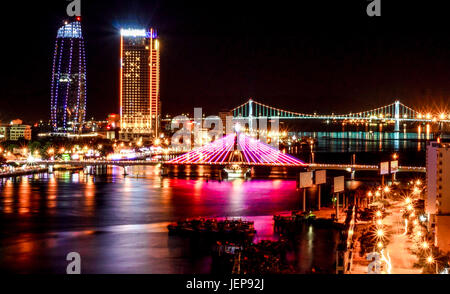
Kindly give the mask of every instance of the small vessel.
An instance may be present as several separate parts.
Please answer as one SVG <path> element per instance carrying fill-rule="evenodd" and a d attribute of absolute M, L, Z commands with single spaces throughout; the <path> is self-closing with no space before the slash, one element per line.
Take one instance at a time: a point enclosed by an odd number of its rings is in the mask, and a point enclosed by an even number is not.
<path fill-rule="evenodd" d="M 243 167 L 237 164 L 233 164 L 225 167 L 224 170 L 229 178 L 244 178 L 247 176 L 251 169 Z"/>
<path fill-rule="evenodd" d="M 235 239 L 252 239 L 256 233 L 253 221 L 233 220 L 218 220 L 214 218 L 210 219 L 199 218 L 190 219 L 182 220 L 167 226 L 170 235 L 209 236 L 218 238 Z"/>

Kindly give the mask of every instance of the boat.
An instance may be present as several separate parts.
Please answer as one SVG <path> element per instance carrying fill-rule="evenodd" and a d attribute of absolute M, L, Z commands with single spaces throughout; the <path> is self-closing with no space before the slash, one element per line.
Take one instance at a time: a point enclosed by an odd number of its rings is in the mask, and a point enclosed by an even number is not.
<path fill-rule="evenodd" d="M 238 164 L 232 164 L 234 165 L 229 165 L 224 168 L 224 170 L 227 174 L 228 178 L 246 178 L 248 173 L 251 171 L 251 170 L 252 169 L 243 167 Z"/>
<path fill-rule="evenodd" d="M 199 235 L 204 235 L 215 236 L 220 238 L 243 239 L 251 239 L 256 233 L 254 226 L 254 222 L 250 221 L 236 220 L 222 220 L 220 221 L 216 219 L 194 218 L 196 219 L 189 219 L 170 224 L 167 227 L 170 235 L 186 235 L 190 236 Z"/>

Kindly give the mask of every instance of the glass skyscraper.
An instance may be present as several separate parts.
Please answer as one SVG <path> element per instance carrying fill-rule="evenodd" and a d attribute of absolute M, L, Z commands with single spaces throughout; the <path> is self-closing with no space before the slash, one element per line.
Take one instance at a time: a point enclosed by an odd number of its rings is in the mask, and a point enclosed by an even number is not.
<path fill-rule="evenodd" d="M 145 140 L 151 140 L 158 136 L 161 109 L 160 96 L 160 47 L 156 32 L 152 29 L 148 30 L 142 29 L 121 29 L 120 52 L 120 110 L 121 124 L 120 139 L 128 141 Z"/>
<path fill-rule="evenodd" d="M 77 133 L 81 132 L 86 113 L 86 65 L 85 48 L 81 25 L 81 18 L 77 17 L 66 22 L 57 32 L 56 44 L 53 59 L 51 94 L 51 121 L 54 132 L 73 133 Z"/>

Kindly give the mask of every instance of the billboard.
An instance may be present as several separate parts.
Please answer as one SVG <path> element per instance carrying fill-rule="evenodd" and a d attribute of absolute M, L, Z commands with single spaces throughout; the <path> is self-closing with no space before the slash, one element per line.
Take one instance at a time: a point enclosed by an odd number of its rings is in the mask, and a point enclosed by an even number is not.
<path fill-rule="evenodd" d="M 299 185 L 300 183 L 300 188 L 304 188 L 311 187 L 313 184 L 313 172 L 304 172 L 300 173 L 300 180 Z"/>
<path fill-rule="evenodd" d="M 321 184 L 325 184 L 326 182 L 326 170 L 319 170 L 315 171 L 315 183 L 316 185 Z"/>
<path fill-rule="evenodd" d="M 334 177 L 334 185 L 333 192 L 336 193 L 343 192 L 345 189 L 345 180 L 344 176 L 339 176 L 341 177 Z"/>
<path fill-rule="evenodd" d="M 391 161 L 390 164 L 390 171 L 391 173 L 395 173 L 398 172 L 399 167 L 398 160 L 394 160 L 396 161 Z"/>
<path fill-rule="evenodd" d="M 380 165 L 380 175 L 384 175 L 389 174 L 389 162 L 381 162 Z"/>

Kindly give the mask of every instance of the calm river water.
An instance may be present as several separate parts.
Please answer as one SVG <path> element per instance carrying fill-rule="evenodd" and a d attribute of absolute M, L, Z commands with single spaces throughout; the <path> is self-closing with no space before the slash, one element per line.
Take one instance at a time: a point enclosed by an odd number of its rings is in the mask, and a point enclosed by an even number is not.
<path fill-rule="evenodd" d="M 300 208 L 300 199 L 295 187 L 295 179 L 265 179 L 222 181 L 207 181 L 203 179 L 186 179 L 160 178 L 158 166 L 133 167 L 125 178 L 120 168 L 111 167 L 88 176 L 82 172 L 57 172 L 52 175 L 43 174 L 0 180 L 0 271 L 10 273 L 65 273 L 67 264 L 66 255 L 70 252 L 78 252 L 82 256 L 82 273 L 208 273 L 212 271 L 209 245 L 178 237 L 168 236 L 166 226 L 170 222 L 189 217 L 240 217 L 255 221 L 258 239 L 278 239 L 273 233 L 272 220 L 273 213 Z M 424 144 L 411 141 L 376 140 L 368 142 L 321 136 L 315 154 L 316 162 L 338 161 L 349 162 L 352 153 L 357 153 L 357 162 L 377 163 L 380 157 L 387 156 L 394 151 L 400 153 L 400 164 L 408 160 L 420 166 L 424 159 Z M 309 273 L 312 267 L 319 268 L 326 272 L 333 272 L 337 234 L 333 231 L 310 227 L 303 231 L 290 257 L 296 270 L 301 273 Z M 307 154 L 302 154 L 304 160 L 308 161 Z"/>

